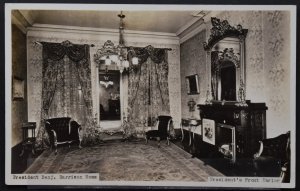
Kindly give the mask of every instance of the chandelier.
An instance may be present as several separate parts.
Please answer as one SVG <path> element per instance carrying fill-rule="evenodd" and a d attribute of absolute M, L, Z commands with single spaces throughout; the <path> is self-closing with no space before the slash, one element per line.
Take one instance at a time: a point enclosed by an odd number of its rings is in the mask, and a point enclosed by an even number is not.
<path fill-rule="evenodd" d="M 108 73 L 108 70 L 107 72 L 106 70 L 105 75 L 103 75 L 103 79 L 104 80 L 100 79 L 99 83 L 104 86 L 106 87 L 104 88 L 109 88 L 107 87 L 115 85 L 114 84 L 114 82 L 110 80 Z"/>
<path fill-rule="evenodd" d="M 122 10 L 118 16 L 120 18 L 119 29 L 119 45 L 115 46 L 113 42 L 111 40 L 107 40 L 102 47 L 102 48 L 98 49 L 97 53 L 94 56 L 95 61 L 98 65 L 99 68 L 100 64 L 104 64 L 107 72 L 108 65 L 109 66 L 114 64 L 121 73 L 129 68 L 130 64 L 134 65 L 138 65 L 139 61 L 134 52 L 133 49 L 128 50 L 126 46 L 125 47 L 124 34 L 124 23 L 123 19 L 126 17 L 124 16 L 122 12 Z M 128 53 L 132 51 L 132 57 L 129 61 L 128 59 Z"/>

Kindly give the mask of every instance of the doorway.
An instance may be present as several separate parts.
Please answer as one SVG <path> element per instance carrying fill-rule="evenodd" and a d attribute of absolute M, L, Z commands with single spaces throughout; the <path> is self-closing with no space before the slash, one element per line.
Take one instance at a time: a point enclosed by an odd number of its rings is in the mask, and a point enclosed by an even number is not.
<path fill-rule="evenodd" d="M 110 130 L 117 129 L 121 127 L 121 112 L 120 91 L 120 72 L 116 70 L 106 70 L 101 71 L 100 69 L 99 74 L 99 112 L 100 126 L 105 130 Z"/>

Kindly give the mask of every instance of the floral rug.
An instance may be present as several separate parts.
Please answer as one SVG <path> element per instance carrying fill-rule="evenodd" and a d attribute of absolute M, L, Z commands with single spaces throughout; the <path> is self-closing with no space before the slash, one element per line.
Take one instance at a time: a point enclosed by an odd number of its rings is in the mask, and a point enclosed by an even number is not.
<path fill-rule="evenodd" d="M 172 143 L 168 146 L 162 142 L 159 149 L 155 141 L 151 141 L 147 144 L 144 142 L 114 142 L 101 144 L 96 146 L 79 149 L 75 147 L 62 147 L 58 149 L 58 154 L 56 155 L 49 150 L 44 151 L 25 172 L 29 174 L 32 173 L 99 173 L 100 180 L 111 181 L 196 181 L 206 181 L 209 176 L 224 176 L 220 172 L 196 158 L 191 158 L 190 154 L 184 151 Z"/>

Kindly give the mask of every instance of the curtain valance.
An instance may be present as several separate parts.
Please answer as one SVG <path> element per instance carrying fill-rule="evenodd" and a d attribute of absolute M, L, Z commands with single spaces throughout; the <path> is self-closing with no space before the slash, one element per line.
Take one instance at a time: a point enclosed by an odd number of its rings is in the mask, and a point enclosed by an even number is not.
<path fill-rule="evenodd" d="M 62 59 L 66 54 L 72 61 L 77 62 L 81 61 L 82 62 L 86 62 L 87 60 L 86 58 L 90 56 L 86 54 L 90 53 L 89 52 L 88 49 L 88 45 L 82 45 L 72 44 L 70 41 L 66 40 L 68 41 L 64 41 L 61 43 L 57 43 L 41 42 L 43 46 L 43 58 L 48 60 L 49 59 L 55 61 Z"/>
<path fill-rule="evenodd" d="M 137 47 L 129 47 L 128 53 L 131 57 L 133 53 L 134 54 L 139 58 L 141 64 L 147 61 L 148 57 L 150 57 L 152 61 L 156 63 L 157 64 L 164 62 L 167 62 L 167 49 L 163 48 L 154 48 L 153 46 L 149 45 L 143 48 Z"/>

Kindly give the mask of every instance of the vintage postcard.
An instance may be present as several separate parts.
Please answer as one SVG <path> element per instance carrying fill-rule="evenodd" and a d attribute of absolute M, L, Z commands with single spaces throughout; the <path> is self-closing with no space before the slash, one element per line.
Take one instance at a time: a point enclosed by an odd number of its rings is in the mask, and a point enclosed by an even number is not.
<path fill-rule="evenodd" d="M 159 5 L 47 4 L 5 3 L 5 41 L 6 149 L 6 185 L 142 186 L 203 187 L 295 188 L 295 112 L 296 52 L 296 6 L 287 5 L 275 6 Z"/>

